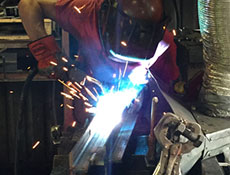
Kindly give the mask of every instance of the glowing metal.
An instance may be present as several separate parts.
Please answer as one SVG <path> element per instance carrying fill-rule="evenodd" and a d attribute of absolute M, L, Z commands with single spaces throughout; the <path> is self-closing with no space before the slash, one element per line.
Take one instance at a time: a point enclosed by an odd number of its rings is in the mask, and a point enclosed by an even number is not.
<path fill-rule="evenodd" d="M 96 114 L 93 120 L 93 123 L 90 129 L 98 134 L 102 135 L 102 137 L 106 137 L 110 134 L 113 129 L 122 119 L 122 114 L 124 110 L 127 106 L 129 106 L 133 99 L 135 99 L 139 91 L 138 89 L 133 88 L 129 89 L 126 89 L 122 91 L 112 92 L 108 93 L 103 96 L 100 97 L 95 110 Z"/>

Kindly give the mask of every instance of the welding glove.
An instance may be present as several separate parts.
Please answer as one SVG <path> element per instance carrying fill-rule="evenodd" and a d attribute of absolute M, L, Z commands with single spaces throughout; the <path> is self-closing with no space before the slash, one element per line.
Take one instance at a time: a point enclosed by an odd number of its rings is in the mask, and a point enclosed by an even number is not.
<path fill-rule="evenodd" d="M 35 58 L 38 62 L 38 65 L 39 73 L 48 77 L 49 78 L 58 78 L 63 80 L 67 80 L 68 79 L 67 70 L 68 72 L 67 63 L 68 62 L 65 56 L 61 51 L 56 42 L 54 36 L 50 35 L 48 36 L 47 36 L 29 43 L 28 47 Z"/>

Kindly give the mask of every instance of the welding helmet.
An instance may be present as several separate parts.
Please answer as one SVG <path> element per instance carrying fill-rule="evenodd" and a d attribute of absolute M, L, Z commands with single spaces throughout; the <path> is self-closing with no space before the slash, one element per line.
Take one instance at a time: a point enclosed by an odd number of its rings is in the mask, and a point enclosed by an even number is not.
<path fill-rule="evenodd" d="M 101 43 L 107 56 L 112 59 L 119 62 L 140 62 L 144 60 L 148 60 L 152 58 L 156 50 L 158 44 L 162 39 L 164 34 L 167 18 L 164 17 L 162 0 L 105 0 L 100 9 L 98 18 L 99 32 Z"/>

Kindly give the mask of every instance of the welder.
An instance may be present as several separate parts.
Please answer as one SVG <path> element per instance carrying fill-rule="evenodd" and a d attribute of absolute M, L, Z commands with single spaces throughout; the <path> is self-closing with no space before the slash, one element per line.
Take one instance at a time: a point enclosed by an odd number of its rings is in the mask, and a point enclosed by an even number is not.
<path fill-rule="evenodd" d="M 31 41 L 28 47 L 38 62 L 38 67 L 40 71 L 44 72 L 54 65 L 50 62 L 58 62 L 58 55 L 61 51 L 56 42 L 54 36 L 47 34 L 44 27 L 43 18 L 49 18 L 57 22 L 63 29 L 71 34 L 77 39 L 79 46 L 79 60 L 83 66 L 85 72 L 102 82 L 108 82 L 114 80 L 114 77 L 125 71 L 127 75 L 134 69 L 138 67 L 143 67 L 147 70 L 151 71 L 155 77 L 159 78 L 164 84 L 169 85 L 172 81 L 177 79 L 179 75 L 179 71 L 176 62 L 176 47 L 173 36 L 166 28 L 168 19 L 164 9 L 164 5 L 163 0 L 143 0 L 141 1 L 135 0 L 47 0 L 20 0 L 19 5 L 19 13 L 26 31 Z"/>

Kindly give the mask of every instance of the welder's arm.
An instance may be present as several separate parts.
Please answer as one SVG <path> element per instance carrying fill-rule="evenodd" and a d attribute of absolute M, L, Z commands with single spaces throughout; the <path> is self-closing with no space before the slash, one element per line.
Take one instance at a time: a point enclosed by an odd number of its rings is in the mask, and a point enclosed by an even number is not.
<path fill-rule="evenodd" d="M 18 5 L 19 13 L 20 17 L 22 20 L 23 25 L 31 41 L 33 41 L 43 37 L 47 35 L 46 30 L 45 32 L 44 21 L 43 23 L 44 18 L 48 18 L 54 20 L 55 22 L 56 18 L 56 10 L 55 8 L 56 0 L 20 0 L 19 4 Z"/>
<path fill-rule="evenodd" d="M 61 51 L 56 42 L 54 36 L 48 36 L 45 29 L 44 24 L 44 18 L 48 18 L 54 20 L 55 20 L 56 12 L 55 8 L 56 0 L 20 0 L 18 7 L 19 7 L 19 12 L 22 22 L 27 33 L 31 41 L 28 46 L 31 52 L 35 58 L 38 62 L 38 68 L 41 73 L 49 77 L 59 78 L 56 74 L 57 69 L 57 65 L 60 60 L 62 56 Z"/>

